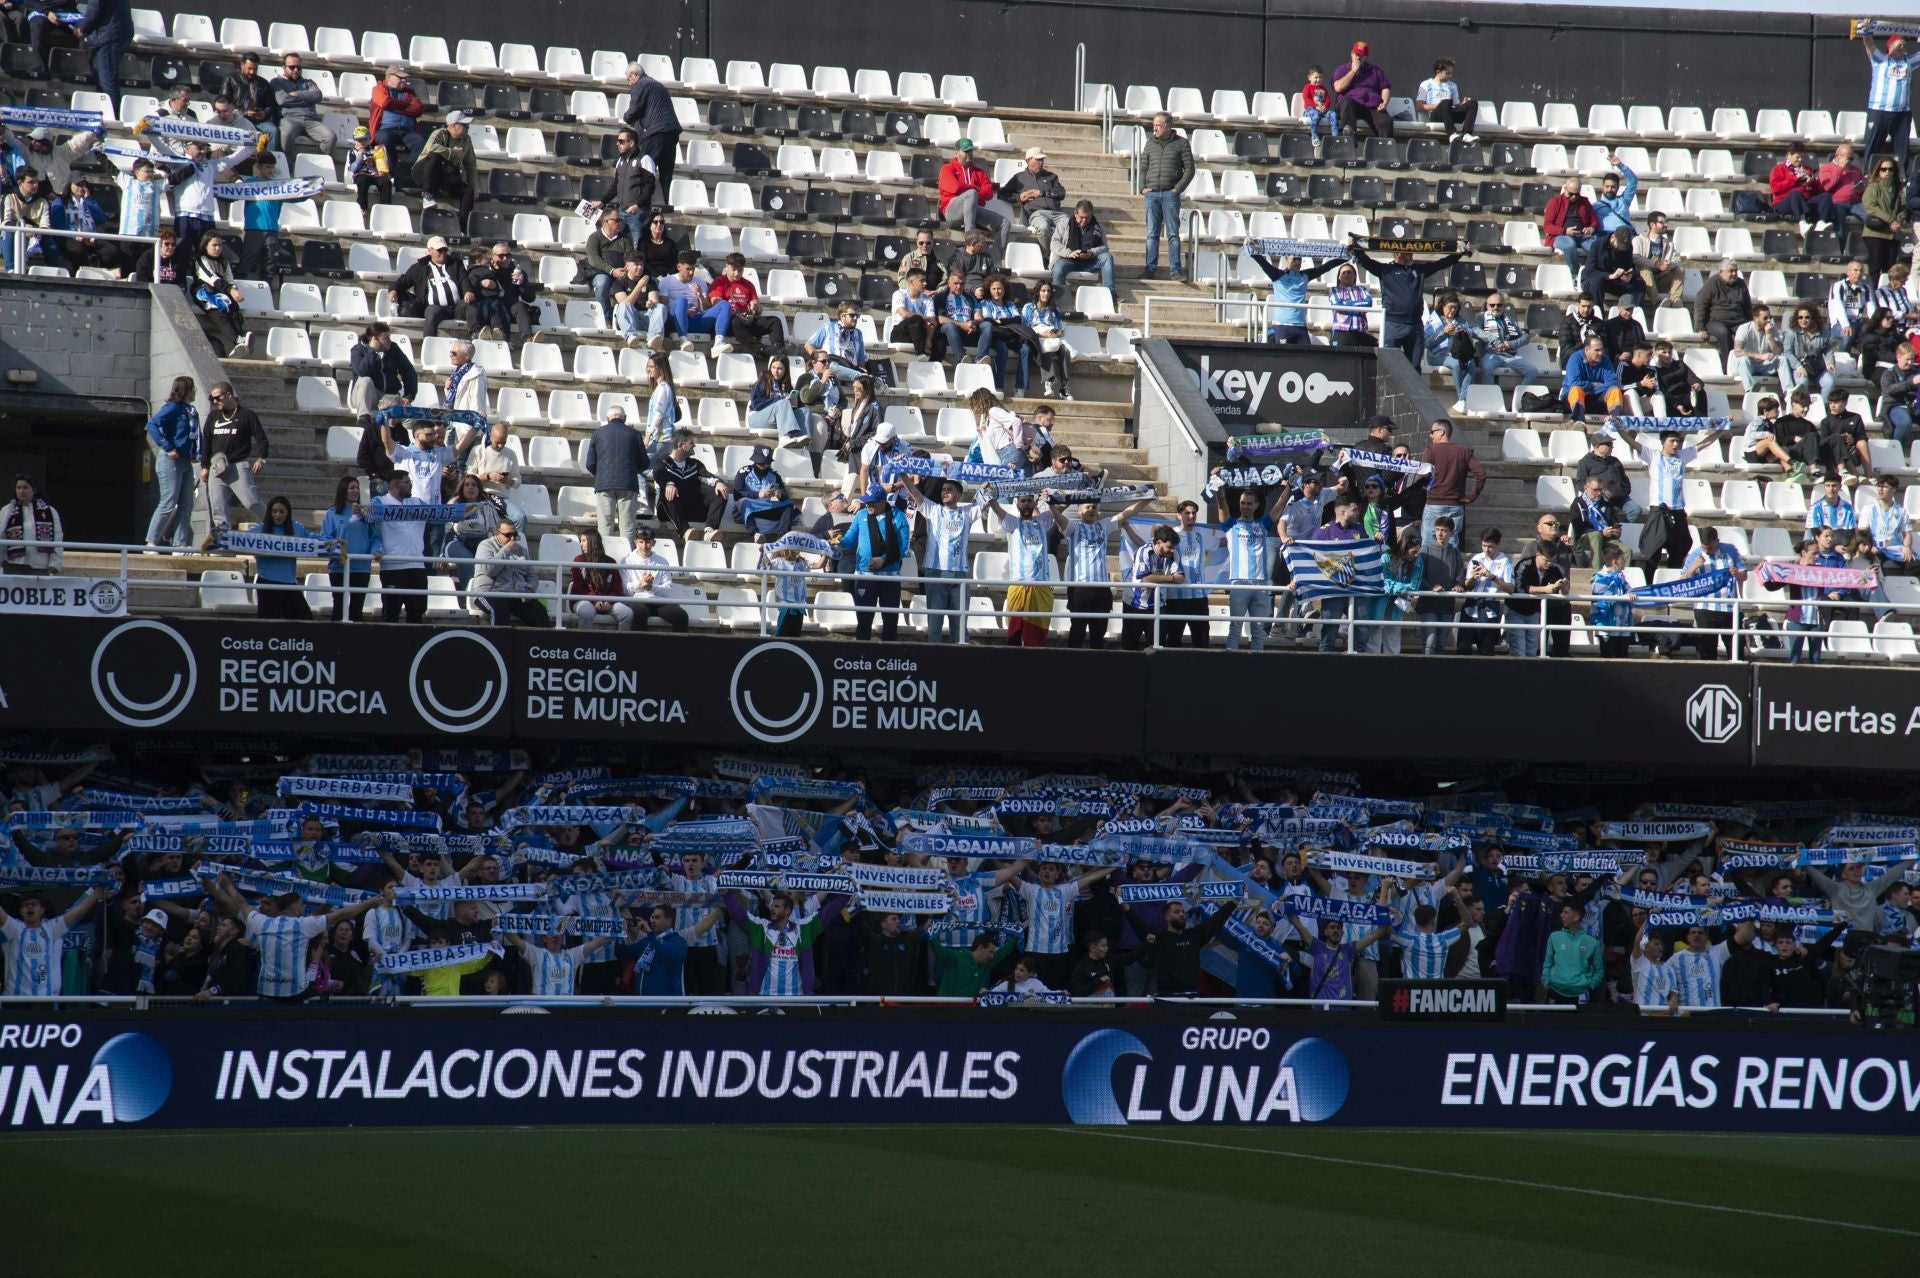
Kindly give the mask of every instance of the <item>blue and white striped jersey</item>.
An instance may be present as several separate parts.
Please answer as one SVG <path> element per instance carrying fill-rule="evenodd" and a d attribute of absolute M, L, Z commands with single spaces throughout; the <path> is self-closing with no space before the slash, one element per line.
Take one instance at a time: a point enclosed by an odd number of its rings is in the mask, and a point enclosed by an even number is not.
<path fill-rule="evenodd" d="M 1175 530 L 1178 536 L 1177 554 L 1183 575 L 1188 582 L 1202 582 L 1206 580 L 1207 561 L 1219 541 L 1218 534 L 1209 529 L 1197 526 L 1183 531 L 1176 526 Z M 1166 587 L 1161 594 L 1164 599 L 1182 600 L 1205 599 L 1210 591 L 1203 586 Z"/>
<path fill-rule="evenodd" d="M 951 509 L 934 502 L 922 502 L 918 509 L 926 522 L 927 538 L 922 568 L 941 571 L 964 570 L 968 568 L 967 546 L 973 522 L 982 508 L 977 496 L 972 504 L 956 504 Z"/>
<path fill-rule="evenodd" d="M 6 968 L 5 993 L 12 996 L 56 996 L 62 993 L 62 939 L 69 930 L 63 916 L 47 915 L 37 926 L 29 927 L 17 918 L 9 916 L 0 927 L 0 938 L 3 942 Z"/>
<path fill-rule="evenodd" d="M 1656 964 L 1642 954 L 1635 954 L 1631 963 L 1635 1004 L 1643 1008 L 1664 1006 L 1674 989 L 1674 975 L 1668 962 Z"/>
<path fill-rule="evenodd" d="M 1889 56 L 1883 49 L 1869 48 L 1868 53 L 1871 63 L 1870 84 L 1866 110 L 1878 112 L 1902 112 L 1910 110 L 1912 98 L 1912 83 L 1915 67 L 1920 65 L 1920 51 L 1898 59 Z"/>
<path fill-rule="evenodd" d="M 258 991 L 262 997 L 291 998 L 299 995 L 309 986 L 306 957 L 309 941 L 327 931 L 325 915 L 284 916 L 271 918 L 254 909 L 247 916 L 247 935 L 259 952 Z"/>
<path fill-rule="evenodd" d="M 1016 583 L 1042 582 L 1049 579 L 1047 542 L 1051 519 L 1051 514 L 1039 514 L 1025 519 L 1012 514 L 1003 516 L 1002 529 L 1007 539 L 1007 580 Z"/>
<path fill-rule="evenodd" d="M 1120 525 L 1119 516 L 1089 521 L 1077 517 L 1067 522 L 1066 531 L 1067 550 L 1065 580 L 1081 584 L 1108 583 L 1111 579 L 1108 560 L 1112 532 Z"/>
<path fill-rule="evenodd" d="M 1896 501 L 1883 506 L 1877 499 L 1866 506 L 1866 522 L 1876 547 L 1883 551 L 1903 552 L 1903 539 L 1910 529 L 1910 520 L 1904 508 Z"/>
<path fill-rule="evenodd" d="M 993 923 L 995 914 L 995 874 L 990 871 L 978 871 L 952 880 L 955 894 L 944 921 L 951 930 L 946 942 L 955 945 L 969 945 L 974 937 Z"/>
<path fill-rule="evenodd" d="M 1714 1007 L 1720 1005 L 1720 973 L 1728 952 L 1727 942 L 1719 942 L 1704 952 L 1678 950 L 1670 957 L 1665 965 L 1682 1007 Z"/>
<path fill-rule="evenodd" d="M 1406 936 L 1402 942 L 1405 952 L 1403 958 L 1403 971 L 1406 977 L 1413 979 L 1444 979 L 1447 953 L 1461 935 L 1458 927 L 1430 933 L 1415 932 Z"/>
<path fill-rule="evenodd" d="M 711 928 L 696 937 L 691 932 L 712 909 L 712 905 L 682 905 L 675 908 L 675 928 L 687 934 L 689 948 L 712 948 L 719 943 L 719 927 Z M 711 874 L 698 879 L 689 879 L 682 875 L 672 875 L 670 890 L 699 895 L 712 895 L 718 892 L 716 881 Z"/>
<path fill-rule="evenodd" d="M 1072 923 L 1075 905 L 1081 894 L 1077 881 L 1067 880 L 1050 887 L 1023 880 L 1015 880 L 1018 892 L 1028 910 L 1026 949 L 1030 952 L 1044 954 L 1064 954 L 1071 948 L 1073 933 Z"/>
<path fill-rule="evenodd" d="M 542 945 L 534 944 L 523 950 L 532 974 L 532 992 L 535 996 L 550 997 L 570 996 L 575 992 L 578 966 L 583 961 L 586 951 L 585 944 L 564 948 L 557 952 L 550 951 Z"/>
<path fill-rule="evenodd" d="M 1277 534 L 1273 522 L 1264 516 L 1252 520 L 1236 519 L 1227 525 L 1225 536 L 1228 550 L 1228 570 L 1230 582 L 1246 584 L 1266 584 L 1271 580 L 1274 563 L 1273 548 Z"/>

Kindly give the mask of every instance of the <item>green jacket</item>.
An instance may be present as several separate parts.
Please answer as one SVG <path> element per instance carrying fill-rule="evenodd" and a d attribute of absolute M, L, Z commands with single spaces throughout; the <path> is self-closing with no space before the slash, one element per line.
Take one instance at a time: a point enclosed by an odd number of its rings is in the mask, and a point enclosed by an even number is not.
<path fill-rule="evenodd" d="M 934 943 L 933 947 L 940 960 L 940 980 L 937 993 L 940 997 L 977 997 L 987 984 L 993 971 L 1016 947 L 1016 939 L 1010 936 L 983 966 L 973 956 L 971 949 Z"/>
<path fill-rule="evenodd" d="M 1897 181 L 1877 179 L 1868 183 L 1864 192 L 1862 202 L 1868 216 L 1889 224 L 1897 220 L 1905 222 L 1905 211 Z M 1891 239 L 1896 237 L 1896 233 L 1886 229 L 1875 230 L 1870 221 L 1862 234 L 1874 238 Z"/>
<path fill-rule="evenodd" d="M 1192 180 L 1195 172 L 1194 159 L 1188 140 L 1171 130 L 1164 140 L 1148 134 L 1140 151 L 1139 177 L 1141 191 L 1166 191 L 1183 192 Z"/>
<path fill-rule="evenodd" d="M 429 154 L 441 154 L 450 161 L 459 164 L 468 187 L 477 187 L 477 158 L 470 135 L 457 139 L 443 126 L 433 131 L 428 138 L 415 162 Z"/>
<path fill-rule="evenodd" d="M 1552 933 L 1548 940 L 1541 976 L 1543 984 L 1552 991 L 1566 997 L 1572 997 L 1595 990 L 1601 983 L 1603 975 L 1601 948 L 1597 939 L 1583 931 L 1571 931 L 1561 928 Z"/>

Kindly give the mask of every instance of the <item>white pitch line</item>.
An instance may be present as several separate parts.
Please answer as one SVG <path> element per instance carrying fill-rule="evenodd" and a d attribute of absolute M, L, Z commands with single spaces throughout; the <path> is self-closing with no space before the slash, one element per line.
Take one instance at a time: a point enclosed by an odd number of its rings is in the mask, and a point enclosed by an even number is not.
<path fill-rule="evenodd" d="M 1052 1130 L 1073 1134 L 1218 1151 L 1237 1152 L 1507 1186 L 1560 1192 L 1594 1197 L 1812 1225 L 1829 1226 L 1920 1239 L 1920 1231 L 1885 1226 L 1717 1204 L 1694 1202 L 1585 1187 L 1561 1185 L 1481 1174 L 1267 1148 L 1126 1133 L 1089 1127 L 1066 1127 Z"/>

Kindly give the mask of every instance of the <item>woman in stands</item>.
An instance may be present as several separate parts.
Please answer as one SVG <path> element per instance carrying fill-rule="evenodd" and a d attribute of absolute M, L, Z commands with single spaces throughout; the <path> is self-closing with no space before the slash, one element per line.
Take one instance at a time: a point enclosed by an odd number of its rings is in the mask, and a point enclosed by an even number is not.
<path fill-rule="evenodd" d="M 258 614 L 261 618 L 309 621 L 312 615 L 302 590 L 298 588 L 296 556 L 290 554 L 259 553 L 255 557 L 256 594 Z M 304 538 L 312 535 L 292 517 L 290 501 L 285 496 L 275 496 L 268 501 L 265 519 L 258 529 L 261 534 Z"/>
<path fill-rule="evenodd" d="M 346 613 L 356 622 L 363 620 L 366 590 L 370 577 L 370 555 L 381 550 L 380 527 L 366 518 L 358 478 L 345 476 L 337 484 L 334 502 L 323 517 L 321 537 L 337 545 L 329 564 L 329 577 L 333 587 L 332 620 L 339 622 Z"/>
<path fill-rule="evenodd" d="M 840 454 L 843 460 L 852 461 L 876 435 L 883 418 L 883 413 L 875 397 L 873 377 L 862 375 L 851 383 L 851 397 L 841 415 L 841 427 L 844 443 Z M 864 491 L 863 486 L 855 491 Z"/>
<path fill-rule="evenodd" d="M 1900 247 L 1911 238 L 1911 227 L 1905 216 L 1905 201 L 1897 163 L 1891 156 L 1881 155 L 1875 161 L 1861 201 L 1867 215 L 1863 238 L 1868 267 L 1868 284 L 1877 288 L 1883 275 L 1900 255 Z"/>
<path fill-rule="evenodd" d="M 1016 415 L 1001 406 L 995 394 L 986 388 L 977 388 L 969 398 L 966 405 L 975 417 L 977 438 L 966 460 L 1016 467 L 1024 471 L 1030 469 L 1022 439 L 1028 430 Z"/>
<path fill-rule="evenodd" d="M 1336 346 L 1377 346 L 1377 341 L 1370 331 L 1368 310 L 1375 303 L 1371 291 L 1358 283 L 1357 267 L 1349 263 L 1341 266 L 1336 274 L 1336 282 L 1329 291 L 1332 304 L 1337 307 L 1358 309 L 1336 310 L 1333 316 L 1331 343 Z"/>
<path fill-rule="evenodd" d="M 212 319 L 210 334 L 216 337 L 226 337 L 230 343 L 229 357 L 238 357 L 246 353 L 251 343 L 251 336 L 245 334 L 241 308 L 242 296 L 234 280 L 232 266 L 225 252 L 223 236 L 211 234 L 204 237 L 194 271 L 192 295 L 202 312 Z"/>
<path fill-rule="evenodd" d="M 59 543 L 65 538 L 60 514 L 42 496 L 37 482 L 32 476 L 23 473 L 15 475 L 13 499 L 0 509 L 0 548 L 5 549 L 1 567 L 6 574 L 57 575 L 62 567 L 62 552 Z"/>
<path fill-rule="evenodd" d="M 1055 286 L 1049 281 L 1042 281 L 1033 288 L 1031 300 L 1021 309 L 1021 322 L 1032 331 L 1040 346 L 1039 360 L 1043 375 L 1042 398 L 1051 398 L 1057 393 L 1061 399 L 1071 400 L 1069 377 L 1070 354 L 1063 339 L 1064 327 L 1058 307 Z M 1022 347 L 1018 385 L 1022 394 L 1026 393 L 1029 382 L 1029 365 L 1032 357 L 1030 348 Z"/>
<path fill-rule="evenodd" d="M 1789 390 L 1806 387 L 1810 381 L 1817 384 L 1817 391 L 1808 388 L 1822 404 L 1834 388 L 1836 379 L 1831 359 L 1833 340 L 1829 335 L 1825 319 L 1817 303 L 1801 302 L 1794 310 L 1785 341 L 1784 358 Z"/>
<path fill-rule="evenodd" d="M 619 570 L 609 555 L 597 530 L 582 531 L 580 538 L 581 551 L 573 560 L 567 589 L 574 616 L 582 629 L 591 629 L 598 617 L 608 617 L 619 631 L 631 630 L 634 622 L 634 609 L 624 601 L 625 594 Z"/>
<path fill-rule="evenodd" d="M 668 234 L 666 210 L 658 208 L 649 215 L 638 248 L 644 260 L 646 274 L 655 284 L 676 274 L 678 257 L 684 246 Z"/>
<path fill-rule="evenodd" d="M 656 464 L 671 449 L 673 433 L 680 426 L 677 388 L 674 384 L 669 356 L 663 352 L 653 352 L 648 358 L 649 379 L 653 388 L 649 398 L 644 432 L 649 466 Z"/>
<path fill-rule="evenodd" d="M 186 289 L 190 282 L 192 274 L 191 266 L 180 251 L 176 232 L 169 226 L 159 230 L 157 247 L 147 248 L 136 261 L 131 278 L 134 283 L 170 283 Z"/>
<path fill-rule="evenodd" d="M 1017 393 L 1024 395 L 1027 390 L 1027 371 L 1030 365 L 1031 357 L 1019 331 L 1021 314 L 1020 308 L 1007 301 L 1007 280 L 996 274 L 985 283 L 986 296 L 981 302 L 977 313 L 992 324 L 991 351 L 996 385 L 1006 390 L 1008 357 L 1017 347 L 1021 352 Z"/>
<path fill-rule="evenodd" d="M 784 357 L 777 355 L 768 359 L 761 376 L 750 391 L 747 426 L 756 433 L 773 431 L 783 439 L 806 439 L 810 429 L 809 414 L 794 401 L 789 365 Z"/>
<path fill-rule="evenodd" d="M 1852 345 L 1861 375 L 1871 383 L 1876 381 L 1881 366 L 1894 362 L 1896 348 L 1905 344 L 1905 336 L 1900 330 L 1891 311 L 1883 308 L 1874 310 L 1857 332 Z"/>
<path fill-rule="evenodd" d="M 466 508 L 466 514 L 453 527 L 444 551 L 453 565 L 457 583 L 462 590 L 467 588 L 473 575 L 473 562 L 479 543 L 493 535 L 506 512 L 485 491 L 477 475 L 469 473 L 462 476 L 454 502 Z"/>

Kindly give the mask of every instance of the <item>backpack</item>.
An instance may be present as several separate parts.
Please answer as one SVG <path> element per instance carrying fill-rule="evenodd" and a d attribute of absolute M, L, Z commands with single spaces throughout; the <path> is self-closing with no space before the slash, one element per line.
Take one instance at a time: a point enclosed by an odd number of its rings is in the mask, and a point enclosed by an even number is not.
<path fill-rule="evenodd" d="M 1520 412 L 1525 413 L 1546 413 L 1556 411 L 1560 406 L 1560 401 L 1551 393 L 1540 391 L 1524 394 L 1520 401 Z"/>

